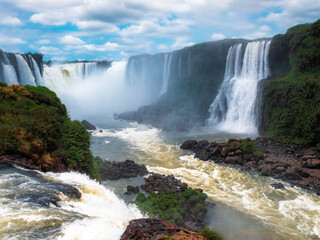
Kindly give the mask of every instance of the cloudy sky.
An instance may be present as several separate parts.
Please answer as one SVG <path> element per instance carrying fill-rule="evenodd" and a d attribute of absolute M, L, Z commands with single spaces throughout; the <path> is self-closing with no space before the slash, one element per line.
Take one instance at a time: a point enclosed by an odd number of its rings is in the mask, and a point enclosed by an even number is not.
<path fill-rule="evenodd" d="M 283 33 L 287 28 L 300 23 L 312 22 L 320 18 L 320 0 L 0 0 L 0 48 L 10 52 L 40 52 L 44 54 L 46 60 L 53 59 L 60 60 L 91 59 L 109 59 L 120 60 L 132 55 L 143 53 L 153 53 L 170 51 L 198 43 L 226 38 L 247 38 L 252 39 L 272 36 L 278 33 Z"/>

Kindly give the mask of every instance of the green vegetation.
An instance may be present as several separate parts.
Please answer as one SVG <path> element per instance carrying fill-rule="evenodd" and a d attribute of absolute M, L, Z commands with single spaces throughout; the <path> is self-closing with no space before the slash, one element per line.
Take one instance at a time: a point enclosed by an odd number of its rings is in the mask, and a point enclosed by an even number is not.
<path fill-rule="evenodd" d="M 158 194 L 154 193 L 150 193 L 147 197 L 142 193 L 139 194 L 134 202 L 138 207 L 142 211 L 148 214 L 151 218 L 155 218 L 165 220 L 173 223 L 179 226 L 183 226 L 184 220 L 188 214 L 193 213 L 206 211 L 204 204 L 205 199 L 207 198 L 207 194 L 191 189 L 187 189 L 180 194 L 176 194 L 162 193 Z"/>
<path fill-rule="evenodd" d="M 278 137 L 284 141 L 313 146 L 320 143 L 320 19 L 312 24 L 305 24 L 296 26 L 288 30 L 286 34 L 276 36 L 272 43 L 273 46 L 270 51 L 271 57 L 270 62 L 273 58 L 281 59 L 276 64 L 280 66 L 288 65 L 287 75 L 283 78 L 270 80 L 265 84 L 262 111 L 261 113 L 264 119 L 262 124 L 270 134 Z M 284 53 L 280 47 L 287 50 L 288 57 L 281 56 L 277 56 L 278 52 Z M 282 69 L 275 69 L 276 72 Z M 284 59 L 288 59 L 287 64 Z"/>
<path fill-rule="evenodd" d="M 203 228 L 200 232 L 199 232 L 202 236 L 206 238 L 206 240 L 223 240 L 223 239 L 222 235 L 221 235 L 210 228 L 208 227 Z"/>
<path fill-rule="evenodd" d="M 90 141 L 90 136 L 82 125 L 77 121 L 71 121 L 68 116 L 66 108 L 61 102 L 55 93 L 44 87 L 38 87 L 0 84 L 0 155 L 19 155 L 33 160 L 34 165 L 38 166 L 44 171 L 56 171 L 63 167 L 72 170 L 76 170 L 87 174 L 93 178 L 99 179 L 98 173 L 93 163 L 93 157 L 89 149 Z"/>
<path fill-rule="evenodd" d="M 264 154 L 262 151 L 258 150 L 257 149 L 256 142 L 248 139 L 243 139 L 237 140 L 233 139 L 229 139 L 229 143 L 228 144 L 224 149 L 224 153 L 234 152 L 238 150 L 242 150 L 243 153 L 247 153 L 252 154 L 256 157 L 260 158 L 264 156 Z"/>

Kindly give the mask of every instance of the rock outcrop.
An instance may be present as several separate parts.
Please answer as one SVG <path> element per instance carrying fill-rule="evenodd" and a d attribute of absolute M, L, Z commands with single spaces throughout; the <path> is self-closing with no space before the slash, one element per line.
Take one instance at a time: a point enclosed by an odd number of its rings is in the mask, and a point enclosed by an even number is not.
<path fill-rule="evenodd" d="M 81 124 L 84 125 L 87 130 L 92 130 L 90 131 L 95 130 L 98 129 L 92 124 L 86 120 L 81 121 Z"/>
<path fill-rule="evenodd" d="M 170 239 L 181 240 L 185 239 L 192 240 L 205 240 L 205 238 L 197 233 L 190 231 L 186 229 L 177 227 L 175 224 L 160 220 L 156 219 L 145 218 L 141 219 L 131 220 L 125 231 L 121 236 L 121 240 L 148 240 L 146 239 L 161 240 Z"/>
<path fill-rule="evenodd" d="M 143 176 L 149 173 L 146 167 L 147 166 L 137 164 L 133 161 L 131 160 L 127 160 L 123 162 L 112 162 L 104 161 L 100 164 L 99 168 L 99 172 L 101 177 L 101 180 L 114 180 L 122 178 L 128 178 L 140 176 Z"/>
<path fill-rule="evenodd" d="M 191 150 L 195 153 L 195 157 L 205 161 L 210 160 L 219 163 L 232 164 L 242 166 L 242 170 L 249 171 L 255 171 L 264 176 L 268 176 L 283 180 L 292 184 L 315 192 L 320 195 L 320 151 L 316 149 L 308 149 L 304 148 L 300 145 L 282 143 L 274 139 L 262 138 L 258 138 L 253 141 L 249 139 L 243 140 L 238 140 L 230 139 L 228 142 L 224 143 L 209 142 L 205 140 L 200 141 L 188 140 L 181 145 L 181 148 Z M 273 186 L 277 188 L 281 186 Z"/>

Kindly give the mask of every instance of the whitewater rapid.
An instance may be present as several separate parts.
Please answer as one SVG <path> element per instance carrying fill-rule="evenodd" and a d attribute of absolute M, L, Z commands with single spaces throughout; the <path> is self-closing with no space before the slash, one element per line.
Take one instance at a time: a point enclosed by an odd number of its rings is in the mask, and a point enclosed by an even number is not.
<path fill-rule="evenodd" d="M 112 144 L 112 140 L 117 138 L 122 140 L 131 146 L 132 151 L 140 162 L 146 164 L 149 171 L 165 174 L 172 174 L 194 188 L 200 188 L 204 190 L 212 200 L 224 203 L 237 210 L 246 213 L 263 222 L 270 233 L 274 232 L 278 235 L 275 239 L 320 239 L 320 198 L 316 195 L 282 182 L 287 187 L 284 189 L 275 189 L 270 186 L 273 183 L 280 182 L 268 177 L 263 177 L 243 172 L 236 168 L 202 161 L 193 157 L 193 155 L 188 155 L 179 149 L 179 145 L 172 144 L 175 140 L 166 139 L 165 133 L 158 129 L 134 123 L 129 127 L 117 130 L 103 129 L 102 132 L 96 131 L 93 134 L 94 137 L 103 139 L 107 138 Z M 270 235 L 266 235 L 266 237 L 260 239 L 271 239 Z M 250 230 L 248 230 L 248 236 L 250 236 Z"/>
<path fill-rule="evenodd" d="M 28 239 L 91 240 L 115 240 L 120 238 L 130 220 L 143 217 L 139 210 L 133 205 L 127 204 L 116 196 L 113 192 L 107 189 L 102 185 L 83 174 L 74 172 L 62 173 L 43 173 L 8 167 L 0 167 L 0 210 L 1 214 L 0 223 L 0 239 L 7 240 Z M 82 195 L 80 199 L 74 200 L 62 194 L 52 183 L 57 182 L 74 186 L 78 188 Z M 39 197 L 48 196 L 53 192 L 57 193 L 61 200 L 59 208 L 51 204 L 47 207 L 38 203 Z"/>

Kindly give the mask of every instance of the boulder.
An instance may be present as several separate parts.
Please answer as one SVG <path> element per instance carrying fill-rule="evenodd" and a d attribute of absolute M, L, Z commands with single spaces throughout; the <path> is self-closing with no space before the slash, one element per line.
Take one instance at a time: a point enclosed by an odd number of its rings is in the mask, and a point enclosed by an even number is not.
<path fill-rule="evenodd" d="M 145 165 L 140 165 L 131 160 L 127 160 L 123 162 L 109 162 L 105 161 L 100 164 L 99 168 L 99 172 L 102 180 L 114 180 L 124 178 L 128 178 L 140 176 L 143 176 L 149 173 Z"/>
<path fill-rule="evenodd" d="M 194 149 L 198 146 L 198 142 L 195 140 L 187 140 L 179 147 L 182 149 L 186 150 L 190 150 Z"/>
<path fill-rule="evenodd" d="M 181 193 L 187 187 L 178 179 L 177 179 L 172 175 L 163 175 L 161 174 L 153 173 L 147 178 L 145 178 L 146 183 L 144 185 L 140 185 L 142 189 L 149 193 L 154 192 L 162 193 L 160 192 L 162 192 L 174 194 Z"/>
<path fill-rule="evenodd" d="M 320 169 L 320 160 L 318 159 L 308 159 L 306 165 L 307 168 L 314 169 Z"/>
<path fill-rule="evenodd" d="M 281 183 L 275 183 L 270 185 L 272 186 L 270 187 L 273 187 L 275 189 L 283 189 L 286 187 Z"/>
<path fill-rule="evenodd" d="M 140 192 L 139 187 L 139 186 L 134 187 L 130 185 L 128 185 L 127 187 L 127 191 L 123 194 L 129 195 L 132 194 L 136 194 Z"/>
<path fill-rule="evenodd" d="M 205 238 L 199 234 L 195 232 L 190 231 L 186 229 L 177 227 L 175 224 L 167 222 L 162 220 L 146 218 L 131 220 L 125 231 L 121 236 L 120 240 L 141 240 L 145 239 L 160 240 L 170 239 L 181 240 L 185 239 L 192 240 L 205 240 Z"/>
<path fill-rule="evenodd" d="M 97 128 L 92 124 L 86 120 L 84 120 L 80 122 L 82 123 L 80 124 L 84 125 L 87 130 L 96 130 Z"/>

